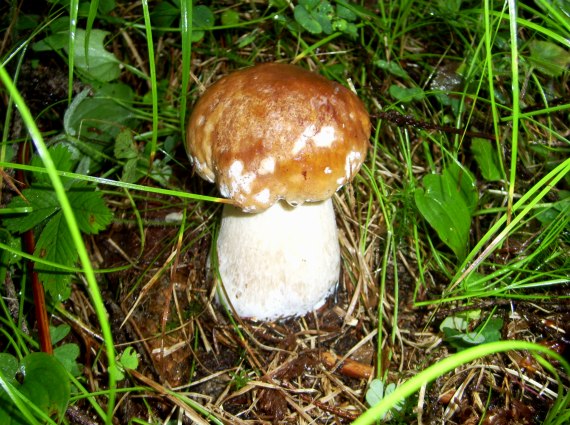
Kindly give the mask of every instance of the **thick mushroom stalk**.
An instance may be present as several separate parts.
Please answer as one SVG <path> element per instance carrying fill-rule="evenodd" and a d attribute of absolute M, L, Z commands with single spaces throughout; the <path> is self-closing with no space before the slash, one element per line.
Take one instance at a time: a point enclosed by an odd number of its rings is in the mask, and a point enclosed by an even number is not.
<path fill-rule="evenodd" d="M 228 300 L 240 316 L 266 320 L 304 314 L 320 306 L 333 291 L 338 281 L 340 259 L 339 246 L 331 198 L 338 189 L 352 180 L 366 157 L 371 126 L 367 111 L 356 95 L 346 88 L 319 75 L 295 66 L 271 63 L 237 71 L 221 79 L 206 90 L 194 107 L 187 129 L 187 149 L 195 170 L 201 177 L 216 184 L 222 196 L 231 199 L 234 207 L 225 207 L 217 246 L 219 271 Z"/>
<path fill-rule="evenodd" d="M 283 317 L 303 315 L 322 306 L 328 296 L 332 294 L 338 281 L 340 268 L 340 256 L 337 229 L 332 201 L 328 200 L 294 207 L 280 201 L 267 210 L 256 214 L 246 213 L 232 206 L 225 206 L 217 243 L 218 264 L 225 291 L 222 301 L 226 295 L 239 316 L 264 320 L 271 320 Z"/>

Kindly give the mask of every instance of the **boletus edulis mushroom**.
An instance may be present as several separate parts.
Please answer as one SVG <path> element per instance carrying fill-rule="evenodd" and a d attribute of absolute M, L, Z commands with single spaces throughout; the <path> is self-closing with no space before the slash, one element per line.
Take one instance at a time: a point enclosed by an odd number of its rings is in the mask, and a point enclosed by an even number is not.
<path fill-rule="evenodd" d="M 203 179 L 216 184 L 222 196 L 232 200 L 232 205 L 224 206 L 216 247 L 219 272 L 224 289 L 221 301 L 229 302 L 241 317 L 266 320 L 302 315 L 320 307 L 336 288 L 340 272 L 340 252 L 337 227 L 331 198 L 336 191 L 351 180 L 359 170 L 367 152 L 371 128 L 369 116 L 363 104 L 355 94 L 340 84 L 297 66 L 275 63 L 268 63 L 237 71 L 222 78 L 207 89 L 196 103 L 188 123 L 186 147 L 195 170 Z"/>

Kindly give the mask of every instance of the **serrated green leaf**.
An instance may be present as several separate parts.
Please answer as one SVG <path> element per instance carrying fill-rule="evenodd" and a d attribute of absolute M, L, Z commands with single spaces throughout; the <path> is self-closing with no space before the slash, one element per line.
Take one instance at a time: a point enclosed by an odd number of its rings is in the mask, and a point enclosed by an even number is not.
<path fill-rule="evenodd" d="M 130 159 L 138 157 L 138 151 L 134 143 L 131 130 L 129 129 L 123 129 L 117 136 L 115 140 L 114 152 L 115 158 L 120 159 Z"/>
<path fill-rule="evenodd" d="M 121 177 L 121 181 L 129 183 L 133 183 L 137 181 L 139 177 L 140 173 L 138 172 L 138 168 L 139 158 L 130 159 L 125 163 Z"/>
<path fill-rule="evenodd" d="M 465 257 L 467 248 L 472 214 L 476 206 L 477 198 L 473 180 L 469 173 L 454 164 L 443 171 L 441 175 L 433 174 L 425 176 L 423 180 L 424 189 L 418 188 L 414 194 L 415 203 L 421 214 L 436 231 L 441 240 L 452 249 L 455 254 L 460 260 Z"/>
<path fill-rule="evenodd" d="M 36 243 L 35 255 L 45 260 L 66 266 L 71 266 L 75 265 L 78 256 L 70 233 L 62 213 L 58 212 L 47 222 Z M 39 263 L 37 263 L 35 267 L 39 274 L 40 279 L 43 283 L 46 290 L 55 300 L 64 300 L 68 298 L 70 294 L 70 274 L 57 268 Z"/>
<path fill-rule="evenodd" d="M 567 69 L 570 62 L 570 52 L 567 50 L 549 41 L 534 41 L 530 43 L 530 54 L 529 61 L 539 70 L 545 74 L 554 77 L 558 77 Z"/>
<path fill-rule="evenodd" d="M 17 215 L 13 217 L 7 217 L 3 219 L 4 226 L 12 232 L 21 233 L 31 229 L 48 219 L 59 211 L 60 207 L 54 192 L 51 188 L 32 188 L 25 189 L 21 192 L 28 202 L 25 201 L 21 198 L 13 198 L 6 208 L 14 208 L 33 207 L 32 212 L 22 215 Z"/>
<path fill-rule="evenodd" d="M 86 32 L 82 29 L 77 29 L 74 56 L 76 67 L 87 74 L 90 78 L 100 82 L 109 82 L 118 78 L 120 74 L 120 64 L 117 58 L 110 52 L 105 49 L 104 40 L 110 32 L 97 29 L 91 30 L 87 52 L 87 57 L 84 46 L 86 38 Z M 67 46 L 65 48 L 67 52 Z"/>
<path fill-rule="evenodd" d="M 68 197 L 75 214 L 79 228 L 83 233 L 90 234 L 96 234 L 108 226 L 112 219 L 112 213 L 107 207 L 100 192 L 94 190 L 86 185 L 77 185 L 68 193 Z"/>
<path fill-rule="evenodd" d="M 471 149 L 483 177 L 488 181 L 500 181 L 502 178 L 498 155 L 492 144 L 489 140 L 478 138 L 474 138 L 471 145 Z"/>
<path fill-rule="evenodd" d="M 72 153 L 68 147 L 60 143 L 49 148 L 50 155 L 57 170 L 66 172 L 67 171 L 73 171 L 76 161 L 73 160 Z M 35 183 L 45 184 L 51 186 L 51 181 L 49 177 L 46 173 L 36 173 L 33 177 Z M 30 162 L 30 165 L 42 168 L 44 167 L 43 161 L 39 155 L 33 155 Z M 61 177 L 62 181 L 67 189 L 72 182 L 72 180 Z"/>

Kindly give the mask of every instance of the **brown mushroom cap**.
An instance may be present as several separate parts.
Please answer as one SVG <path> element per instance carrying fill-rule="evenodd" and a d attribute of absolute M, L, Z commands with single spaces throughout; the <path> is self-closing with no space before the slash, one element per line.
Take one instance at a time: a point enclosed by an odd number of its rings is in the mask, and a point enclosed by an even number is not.
<path fill-rule="evenodd" d="M 310 201 L 320 201 L 330 197 L 357 173 L 366 155 L 371 128 L 369 116 L 362 102 L 348 89 L 315 73 L 293 65 L 270 63 L 256 66 L 235 72 L 221 79 L 206 90 L 195 106 L 189 121 L 186 146 L 197 173 L 204 179 L 216 183 L 222 195 L 233 200 L 243 211 L 258 211 L 266 209 L 281 199 L 295 205 Z"/>

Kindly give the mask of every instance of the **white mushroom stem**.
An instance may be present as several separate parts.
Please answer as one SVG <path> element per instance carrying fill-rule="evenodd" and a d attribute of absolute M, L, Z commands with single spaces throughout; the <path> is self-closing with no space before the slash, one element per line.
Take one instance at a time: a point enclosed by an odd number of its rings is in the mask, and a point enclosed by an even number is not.
<path fill-rule="evenodd" d="M 261 213 L 245 213 L 231 206 L 225 206 L 217 242 L 217 250 L 219 271 L 227 297 L 221 296 L 222 302 L 230 301 L 239 316 L 263 320 L 302 315 L 321 307 L 337 285 L 340 268 L 340 250 L 332 199 L 323 202 L 309 203 L 296 207 L 280 202 Z"/>

